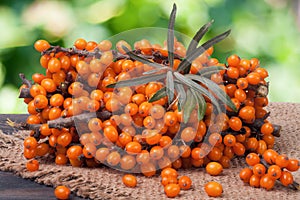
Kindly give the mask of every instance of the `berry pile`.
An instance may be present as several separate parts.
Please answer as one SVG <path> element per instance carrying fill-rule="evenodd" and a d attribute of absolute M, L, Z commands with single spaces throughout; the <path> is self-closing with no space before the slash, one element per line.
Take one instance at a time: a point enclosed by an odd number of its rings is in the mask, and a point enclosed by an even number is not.
<path fill-rule="evenodd" d="M 276 180 L 279 180 L 282 185 L 291 187 L 295 189 L 299 188 L 299 184 L 295 182 L 293 176 L 291 172 L 296 172 L 299 168 L 299 161 L 296 159 L 289 159 L 286 155 L 282 154 L 278 154 L 277 152 L 272 149 L 268 149 L 261 155 L 254 153 L 249 153 L 246 157 L 246 163 L 253 168 L 245 168 L 240 171 L 240 177 L 242 181 L 249 184 L 250 186 L 258 188 L 259 187 L 269 190 L 273 188 L 275 184 Z"/>
<path fill-rule="evenodd" d="M 178 179 L 176 170 L 183 168 L 205 167 L 208 174 L 219 175 L 224 168 L 229 168 L 232 158 L 251 152 L 263 155 L 274 147 L 275 137 L 279 137 L 280 127 L 267 121 L 269 114 L 265 109 L 268 104 L 268 84 L 266 80 L 268 76 L 267 70 L 261 67 L 258 59 L 242 59 L 236 55 L 229 56 L 226 63 L 222 63 L 216 58 L 212 58 L 214 44 L 228 36 L 229 30 L 198 47 L 198 43 L 210 26 L 211 22 L 201 27 L 187 48 L 174 37 L 173 30 L 176 8 L 175 6 L 171 14 L 167 41 L 163 45 L 153 44 L 145 39 L 136 42 L 132 46 L 123 40 L 116 43 L 114 49 L 111 41 L 105 40 L 98 43 L 94 41 L 87 41 L 81 38 L 76 40 L 71 48 L 50 45 L 46 40 L 38 40 L 34 45 L 35 49 L 41 53 L 40 64 L 45 70 L 45 74 L 34 73 L 30 82 L 21 74 L 23 84 L 20 89 L 20 96 L 28 106 L 29 116 L 26 123 L 18 126 L 31 130 L 31 136 L 24 140 L 24 156 L 29 160 L 47 155 L 54 155 L 56 165 L 65 165 L 95 167 L 104 165 L 130 173 L 141 173 L 148 177 L 152 176 L 161 170 L 162 184 L 168 197 L 176 197 L 182 189 L 189 189 L 192 183 L 189 177 L 183 176 Z M 124 184 L 130 187 L 136 187 L 136 178 L 128 175 L 123 178 Z M 214 184 L 220 189 L 214 195 L 219 196 L 222 192 L 222 186 Z M 213 182 L 204 189 L 210 191 L 210 186 L 215 187 Z M 33 172 L 32 161 L 27 169 Z M 165 173 L 175 173 L 174 177 Z M 290 176 L 284 171 L 285 177 Z M 251 173 L 247 171 L 247 176 Z"/>

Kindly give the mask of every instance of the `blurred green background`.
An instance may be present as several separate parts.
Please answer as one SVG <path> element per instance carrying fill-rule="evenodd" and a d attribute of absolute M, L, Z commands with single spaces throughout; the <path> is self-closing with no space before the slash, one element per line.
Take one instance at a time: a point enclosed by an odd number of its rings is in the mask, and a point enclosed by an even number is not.
<path fill-rule="evenodd" d="M 70 47 L 76 39 L 81 37 L 87 40 L 101 41 L 121 32 L 135 28 L 148 27 L 167 27 L 169 14 L 175 1 L 178 9 L 175 29 L 191 37 L 204 24 L 212 19 L 216 20 L 207 36 L 211 37 L 230 28 L 232 32 L 229 38 L 215 46 L 215 52 L 213 56 L 217 57 L 223 63 L 228 55 L 235 53 L 245 58 L 258 57 L 261 61 L 261 65 L 269 70 L 270 78 L 270 101 L 293 102 L 300 102 L 300 68 L 299 64 L 300 54 L 300 5 L 299 0 L 174 0 L 73 0 L 66 1 L 43 0 L 0 0 L 0 113 L 26 113 L 26 105 L 18 98 L 18 88 L 21 83 L 18 77 L 19 72 L 25 73 L 29 78 L 33 72 L 40 72 L 44 71 L 39 65 L 39 53 L 34 50 L 33 43 L 38 39 L 45 39 L 54 44 Z"/>

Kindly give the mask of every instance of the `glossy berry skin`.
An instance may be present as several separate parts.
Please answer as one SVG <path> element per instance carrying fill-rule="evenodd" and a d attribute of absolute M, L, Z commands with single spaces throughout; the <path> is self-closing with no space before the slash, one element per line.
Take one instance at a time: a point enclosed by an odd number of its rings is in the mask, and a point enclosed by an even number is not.
<path fill-rule="evenodd" d="M 256 188 L 260 187 L 260 177 L 256 176 L 257 175 L 253 175 L 250 177 L 249 184 L 249 185 Z"/>
<path fill-rule="evenodd" d="M 279 154 L 275 151 L 271 149 L 266 150 L 263 154 L 263 159 L 269 164 L 274 164 L 276 163 L 276 159 L 278 155 Z"/>
<path fill-rule="evenodd" d="M 239 174 L 240 179 L 245 183 L 249 183 L 250 179 L 253 174 L 253 173 L 252 169 L 248 168 L 245 168 L 241 170 Z"/>
<path fill-rule="evenodd" d="M 180 186 L 178 184 L 170 183 L 172 184 L 168 184 L 164 187 L 164 191 L 167 196 L 167 197 L 172 198 L 173 198 L 179 195 L 180 191 Z"/>
<path fill-rule="evenodd" d="M 31 172 L 36 171 L 39 169 L 39 162 L 38 161 L 34 159 L 35 160 L 31 160 L 26 163 L 26 169 Z"/>
<path fill-rule="evenodd" d="M 69 199 L 71 191 L 70 190 L 68 187 L 60 185 L 61 186 L 57 186 L 54 191 L 55 196 L 57 199 L 64 200 Z"/>
<path fill-rule="evenodd" d="M 259 164 L 254 165 L 252 171 L 253 169 L 253 174 L 260 177 L 265 175 L 266 171 L 266 167 L 263 165 L 259 163 Z"/>
<path fill-rule="evenodd" d="M 136 187 L 137 183 L 137 181 L 136 177 L 130 174 L 127 174 L 122 177 L 122 181 L 124 184 L 125 185 L 128 187 Z"/>
<path fill-rule="evenodd" d="M 276 157 L 275 164 L 281 168 L 284 168 L 288 166 L 289 162 L 289 158 L 285 155 L 279 155 Z"/>
<path fill-rule="evenodd" d="M 227 62 L 229 66 L 234 67 L 238 67 L 238 66 L 240 62 L 240 57 L 238 55 L 234 54 L 235 55 L 232 55 L 227 58 Z"/>
<path fill-rule="evenodd" d="M 270 123 L 265 123 L 261 126 L 261 130 L 260 130 L 262 134 L 267 135 L 269 135 L 273 133 L 274 129 L 273 125 Z"/>
<path fill-rule="evenodd" d="M 222 185 L 220 183 L 212 181 L 213 182 L 209 182 L 206 184 L 205 185 L 204 189 L 208 196 L 213 197 L 218 197 L 222 195 L 223 191 Z"/>
<path fill-rule="evenodd" d="M 28 137 L 24 140 L 23 144 L 25 148 L 31 150 L 35 149 L 38 145 L 37 140 L 33 137 Z"/>
<path fill-rule="evenodd" d="M 41 52 L 46 50 L 50 48 L 50 43 L 49 45 L 48 41 L 44 40 L 37 40 L 34 44 L 34 48 L 39 52 Z"/>
<path fill-rule="evenodd" d="M 282 172 L 280 167 L 276 165 L 271 165 L 268 169 L 267 174 L 274 180 L 278 180 L 276 179 L 280 178 Z"/>
<path fill-rule="evenodd" d="M 161 177 L 173 177 L 177 178 L 178 174 L 176 170 L 170 167 L 168 167 L 166 168 L 161 171 Z"/>
<path fill-rule="evenodd" d="M 260 159 L 259 156 L 255 153 L 249 153 L 246 157 L 246 162 L 249 166 L 253 166 L 259 163 L 260 163 Z"/>
<path fill-rule="evenodd" d="M 282 185 L 287 186 L 293 183 L 293 175 L 288 171 L 283 171 L 281 174 L 280 179 L 280 183 L 281 181 Z"/>
<path fill-rule="evenodd" d="M 267 173 L 266 175 L 262 176 L 260 180 L 260 187 L 266 189 L 266 190 L 270 190 L 274 187 L 275 183 L 275 179 L 274 181 Z"/>
<path fill-rule="evenodd" d="M 83 150 L 81 146 L 74 145 L 74 146 L 69 147 L 67 151 L 67 155 L 69 159 L 71 159 L 76 160 L 74 159 L 79 159 L 79 156 L 82 155 Z"/>
<path fill-rule="evenodd" d="M 190 189 L 192 184 L 192 180 L 187 176 L 181 176 L 178 181 L 178 183 L 181 189 L 186 190 Z"/>
<path fill-rule="evenodd" d="M 221 164 L 217 162 L 211 162 L 207 164 L 206 167 L 206 172 L 211 175 L 216 176 L 220 174 L 223 170 L 223 168 Z"/>
<path fill-rule="evenodd" d="M 288 170 L 292 172 L 297 171 L 299 168 L 299 164 L 300 166 L 299 160 L 295 159 L 289 159 L 289 162 L 286 168 Z"/>
<path fill-rule="evenodd" d="M 242 122 L 240 118 L 236 117 L 232 117 L 230 118 L 228 124 L 229 122 L 229 126 L 232 130 L 236 131 L 239 131 L 242 127 Z"/>

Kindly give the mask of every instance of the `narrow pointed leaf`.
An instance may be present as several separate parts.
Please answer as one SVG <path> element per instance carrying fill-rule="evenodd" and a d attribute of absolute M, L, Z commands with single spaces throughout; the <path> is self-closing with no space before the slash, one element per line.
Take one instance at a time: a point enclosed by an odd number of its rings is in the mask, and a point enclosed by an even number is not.
<path fill-rule="evenodd" d="M 207 105 L 204 97 L 200 94 L 196 92 L 193 92 L 194 96 L 196 96 L 198 107 L 198 121 L 202 120 L 204 117 L 206 110 Z"/>
<path fill-rule="evenodd" d="M 180 83 L 176 83 L 175 81 L 175 89 L 176 89 L 179 96 L 178 99 L 178 110 L 181 111 L 181 106 L 184 105 L 184 104 L 186 100 L 186 92 L 182 84 Z"/>
<path fill-rule="evenodd" d="M 197 48 L 198 45 L 203 36 L 206 34 L 209 29 L 209 28 L 212 24 L 214 20 L 211 21 L 201 27 L 195 35 L 191 41 L 187 49 L 186 54 L 187 55 L 189 55 L 193 50 Z"/>
<path fill-rule="evenodd" d="M 176 9 L 176 5 L 174 2 L 173 6 L 172 13 L 171 11 L 169 22 L 168 30 L 167 41 L 168 55 L 168 59 L 170 67 L 173 68 L 174 58 L 174 28 L 176 13 L 177 7 Z"/>
<path fill-rule="evenodd" d="M 168 98 L 168 102 L 169 106 L 171 104 L 173 99 L 174 99 L 174 81 L 173 76 L 171 71 L 168 71 L 166 77 L 166 86 L 167 90 L 166 90 Z"/>
<path fill-rule="evenodd" d="M 129 79 L 129 80 L 120 81 L 106 86 L 108 88 L 117 88 L 129 86 L 135 86 L 147 83 L 154 81 L 156 81 L 166 77 L 166 74 L 164 73 L 160 74 L 158 74 L 143 76 L 138 77 Z"/>
<path fill-rule="evenodd" d="M 216 98 L 206 89 L 200 85 L 188 78 L 178 72 L 174 72 L 174 76 L 181 82 L 188 86 L 188 87 L 193 89 L 201 94 L 202 94 L 209 98 L 213 104 L 214 104 L 216 108 L 218 113 L 221 113 L 221 110 L 218 102 Z"/>
<path fill-rule="evenodd" d="M 233 110 L 234 110 L 236 113 L 237 109 L 234 104 L 231 100 L 231 99 L 216 83 L 207 78 L 200 76 L 191 74 L 187 74 L 186 77 L 196 81 L 198 81 L 203 84 L 207 86 L 219 99 Z"/>
<path fill-rule="evenodd" d="M 194 60 L 203 53 L 209 48 L 213 45 L 219 42 L 224 39 L 230 34 L 230 30 L 227 31 L 209 40 L 196 49 L 188 55 L 186 57 L 183 61 L 179 64 L 177 72 L 178 71 L 184 71 L 184 74 L 186 74 L 189 72 L 192 61 Z"/>
<path fill-rule="evenodd" d="M 170 68 L 168 67 L 163 67 L 163 66 L 160 68 L 155 68 L 155 69 L 144 72 L 143 71 L 143 75 L 147 75 L 154 74 L 161 71 L 166 70 L 170 70 Z"/>
<path fill-rule="evenodd" d="M 188 89 L 187 92 L 187 98 L 185 103 L 183 107 L 183 117 L 184 123 L 187 123 L 190 117 L 192 112 L 194 109 L 196 105 L 196 99 L 194 95 L 192 94 L 191 89 Z"/>
<path fill-rule="evenodd" d="M 152 103 L 150 102 L 154 102 L 166 96 L 167 96 L 166 87 L 164 87 L 162 88 L 155 93 L 148 101 L 148 102 Z"/>
<path fill-rule="evenodd" d="M 128 56 L 134 60 L 136 60 L 143 63 L 155 68 L 160 68 L 163 66 L 159 64 L 151 61 L 136 54 L 129 50 L 126 46 L 122 46 L 122 47 Z"/>
<path fill-rule="evenodd" d="M 202 76 L 210 78 L 209 77 L 213 74 L 221 72 L 219 71 L 226 69 L 222 66 L 208 66 L 210 67 L 205 67 L 201 69 L 201 70 L 197 72 L 197 76 L 198 75 Z"/>

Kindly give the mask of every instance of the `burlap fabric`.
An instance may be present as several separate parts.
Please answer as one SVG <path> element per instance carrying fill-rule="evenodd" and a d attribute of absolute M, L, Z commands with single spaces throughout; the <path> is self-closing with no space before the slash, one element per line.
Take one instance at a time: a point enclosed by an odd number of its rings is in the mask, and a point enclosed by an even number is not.
<path fill-rule="evenodd" d="M 61 184 L 68 186 L 76 195 L 92 199 L 167 199 L 161 185 L 159 176 L 148 178 L 142 176 L 138 176 L 138 186 L 135 188 L 128 188 L 123 185 L 121 181 L 123 173 L 118 171 L 106 168 L 98 168 L 94 169 L 82 168 L 74 168 L 70 166 L 58 166 L 46 160 L 41 160 L 40 169 L 36 172 L 28 172 L 25 168 L 26 161 L 22 155 L 22 137 L 27 132 L 19 132 L 13 135 L 6 135 L 0 132 L 0 170 L 5 171 L 11 171 L 24 178 L 28 178 L 42 184 L 54 186 Z M 214 177 L 207 174 L 204 169 L 179 170 L 180 175 L 187 175 L 191 177 L 193 182 L 193 189 L 186 191 L 181 191 L 177 199 L 210 199 L 206 194 L 204 190 L 204 184 L 210 181 L 218 181 L 223 185 L 224 193 L 220 199 L 284 199 L 300 199 L 300 193 L 284 187 L 277 183 L 274 189 L 270 191 L 254 188 L 244 184 L 239 178 L 239 173 L 240 169 L 246 166 L 243 158 L 237 158 L 232 161 L 232 168 L 224 170 L 222 175 Z M 291 157 L 300 159 L 300 147 L 298 143 L 300 138 L 300 104 L 286 103 L 271 103 L 268 108 L 271 112 L 270 121 L 283 126 L 281 137 L 277 139 L 275 148 Z M 300 171 L 293 174 L 295 178 L 300 183 Z"/>

